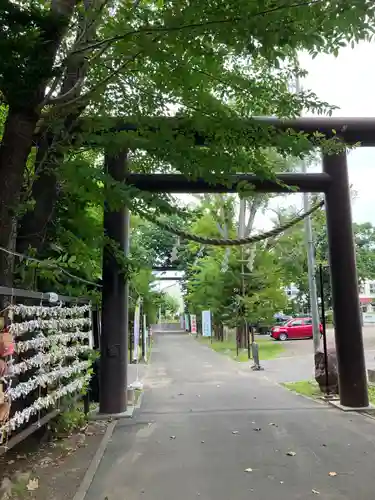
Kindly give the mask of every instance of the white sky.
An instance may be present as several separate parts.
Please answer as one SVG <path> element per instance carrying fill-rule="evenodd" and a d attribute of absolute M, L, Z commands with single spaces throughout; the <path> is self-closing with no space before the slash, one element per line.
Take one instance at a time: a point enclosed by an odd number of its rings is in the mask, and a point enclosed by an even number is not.
<path fill-rule="evenodd" d="M 334 116 L 351 117 L 375 117 L 375 44 L 361 43 L 353 49 L 345 48 L 341 50 L 338 57 L 322 55 L 312 59 L 306 54 L 301 54 L 300 63 L 310 73 L 301 83 L 304 88 L 312 90 L 323 100 L 340 108 L 333 113 Z M 375 148 L 359 148 L 349 154 L 348 160 L 350 181 L 357 194 L 356 198 L 353 202 L 353 220 L 360 223 L 370 221 L 375 225 L 375 190 L 373 186 L 375 179 Z M 302 194 L 295 194 L 282 198 L 275 198 L 270 207 L 293 204 L 302 206 Z M 270 218 L 271 212 L 256 216 L 255 227 L 260 231 L 269 229 L 272 225 Z"/>
<path fill-rule="evenodd" d="M 302 54 L 300 58 L 301 65 L 309 72 L 308 76 L 301 82 L 303 87 L 313 91 L 323 100 L 340 108 L 333 113 L 334 116 L 351 117 L 375 117 L 375 67 L 373 63 L 375 59 L 375 44 L 361 43 L 353 49 L 345 48 L 341 50 L 338 57 L 323 55 L 312 59 L 306 54 Z M 360 223 L 369 221 L 375 224 L 375 198 L 373 184 L 375 180 L 375 148 L 359 148 L 348 155 L 349 179 L 357 195 L 352 205 L 353 213 L 353 220 Z M 261 229 L 268 229 L 271 225 L 268 213 L 256 217 L 256 228 Z M 301 195 L 289 195 L 284 203 L 300 205 Z M 276 198 L 271 206 L 280 205 L 282 200 Z"/>

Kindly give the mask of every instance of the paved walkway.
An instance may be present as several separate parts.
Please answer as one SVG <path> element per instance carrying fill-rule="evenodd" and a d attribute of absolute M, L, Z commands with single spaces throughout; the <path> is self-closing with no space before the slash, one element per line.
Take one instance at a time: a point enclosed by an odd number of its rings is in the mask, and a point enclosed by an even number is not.
<path fill-rule="evenodd" d="M 130 385 L 134 383 L 137 379 L 142 381 L 148 368 L 148 365 L 144 363 L 139 363 L 138 365 L 129 363 L 128 366 L 127 379 L 128 385 Z"/>
<path fill-rule="evenodd" d="M 314 366 L 314 360 L 312 352 L 307 355 L 296 355 L 288 357 L 286 356 L 270 360 L 261 360 L 261 365 L 265 370 L 264 375 L 278 383 L 287 382 L 294 382 L 302 380 L 315 379 Z M 375 350 L 365 350 L 365 357 L 367 368 L 375 368 Z"/>
<path fill-rule="evenodd" d="M 342 412 L 293 394 L 264 377 L 262 373 L 249 373 L 248 369 L 216 353 L 187 336 L 169 334 L 157 337 L 151 365 L 145 383 L 147 387 L 142 406 L 136 417 L 118 424 L 85 500 L 250 500 L 284 500 L 317 498 L 332 500 L 374 500 L 373 470 L 373 455 L 375 451 L 375 421 L 366 417 Z M 338 473 L 335 477 L 330 477 L 329 472 Z"/>

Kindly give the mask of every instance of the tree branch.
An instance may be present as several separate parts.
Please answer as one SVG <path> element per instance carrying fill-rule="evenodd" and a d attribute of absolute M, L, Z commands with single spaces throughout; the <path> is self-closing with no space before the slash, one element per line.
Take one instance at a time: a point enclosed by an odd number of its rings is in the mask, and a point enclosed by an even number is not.
<path fill-rule="evenodd" d="M 149 26 L 134 30 L 129 31 L 121 35 L 117 35 L 94 43 L 81 48 L 82 49 L 77 49 L 76 53 L 84 52 L 98 48 L 106 44 L 112 44 L 118 41 L 120 41 L 132 36 L 140 34 L 164 33 L 168 32 L 183 31 L 192 29 L 209 27 L 217 25 L 217 26 L 225 24 L 236 23 L 243 21 L 243 17 L 238 16 L 226 19 L 215 19 L 203 22 L 184 24 L 173 26 Z M 289 5 L 287 4 L 280 5 L 254 14 L 252 17 L 261 17 L 288 8 L 309 7 L 316 4 L 323 3 L 323 0 L 310 0 Z"/>

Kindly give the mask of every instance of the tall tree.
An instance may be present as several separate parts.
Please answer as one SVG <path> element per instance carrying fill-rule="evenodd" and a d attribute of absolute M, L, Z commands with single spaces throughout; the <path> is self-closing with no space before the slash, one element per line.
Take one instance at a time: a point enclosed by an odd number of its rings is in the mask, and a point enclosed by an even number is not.
<path fill-rule="evenodd" d="M 307 265 L 307 257 L 304 244 L 304 226 L 301 222 L 278 239 L 272 251 L 276 255 L 281 267 L 283 275 L 284 286 L 294 283 L 299 290 L 298 301 L 309 308 L 309 295 Z M 353 231 L 356 254 L 357 270 L 359 282 L 368 279 L 375 279 L 375 227 L 370 223 L 354 224 Z M 317 263 L 325 265 L 324 282 L 324 290 L 327 303 L 331 304 L 331 290 L 329 270 L 328 243 L 324 208 L 315 213 L 312 219 L 315 245 L 315 255 Z M 288 207 L 278 212 L 277 220 L 280 224 L 297 213 L 296 207 Z"/>
<path fill-rule="evenodd" d="M 335 51 L 347 41 L 362 39 L 372 33 L 374 4 L 369 0 L 292 3 L 283 1 L 256 3 L 217 0 L 192 6 L 187 0 L 181 3 L 140 1 L 132 3 L 98 1 L 54 0 L 48 5 L 28 0 L 16 3 L 6 0 L 0 10 L 0 20 L 4 28 L 0 35 L 0 88 L 8 110 L 0 151 L 0 178 L 3 188 L 0 194 L 0 247 L 14 247 L 15 217 L 19 215 L 19 201 L 27 160 L 31 158 L 33 177 L 39 181 L 33 188 L 35 220 L 25 215 L 21 224 L 22 248 L 35 247 L 39 250 L 45 239 L 45 225 L 54 224 L 54 211 L 61 188 L 55 181 L 62 178 L 55 168 L 64 170 L 67 149 L 73 140 L 75 147 L 86 147 L 94 125 L 89 119 L 87 128 L 77 121 L 80 116 L 131 116 L 142 123 L 142 116 L 171 114 L 171 106 L 179 113 L 189 117 L 191 125 L 219 139 L 210 149 L 191 149 L 192 137 L 185 136 L 176 141 L 171 129 L 148 143 L 133 134 L 125 134 L 131 148 L 146 148 L 156 156 L 151 168 L 175 168 L 195 177 L 203 174 L 208 180 L 225 177 L 236 170 L 270 172 L 266 169 L 262 149 L 272 138 L 269 133 L 261 130 L 244 131 L 238 119 L 251 114 L 270 113 L 283 116 L 296 115 L 302 107 L 323 112 L 331 109 L 310 92 L 293 97 L 288 90 L 288 80 L 296 72 L 295 51 L 303 48 L 312 51 Z M 306 141 L 285 138 L 272 143 L 284 151 L 302 154 L 307 148 Z M 0 261 L 0 281 L 10 284 L 12 267 L 3 257 Z M 102 145 L 119 146 L 112 134 L 103 134 L 96 139 Z M 150 165 L 144 156 L 137 164 L 146 172 Z M 102 183 L 104 177 L 94 173 Z"/>

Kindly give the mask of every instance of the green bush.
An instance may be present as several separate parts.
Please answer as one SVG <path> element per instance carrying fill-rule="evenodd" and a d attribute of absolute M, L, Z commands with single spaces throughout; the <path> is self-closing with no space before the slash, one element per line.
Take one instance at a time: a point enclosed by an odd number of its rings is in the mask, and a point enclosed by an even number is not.
<path fill-rule="evenodd" d="M 333 311 L 327 311 L 325 314 L 326 323 L 333 324 Z"/>
<path fill-rule="evenodd" d="M 82 406 L 77 403 L 68 407 L 63 411 L 56 416 L 50 423 L 50 428 L 53 434 L 57 437 L 62 437 L 70 434 L 75 431 L 83 428 L 87 423 L 87 418 L 83 410 Z"/>

